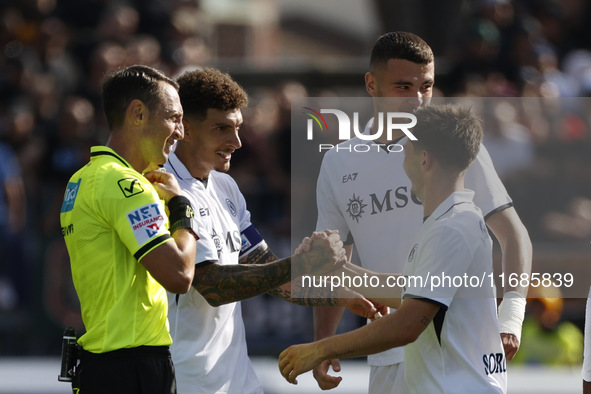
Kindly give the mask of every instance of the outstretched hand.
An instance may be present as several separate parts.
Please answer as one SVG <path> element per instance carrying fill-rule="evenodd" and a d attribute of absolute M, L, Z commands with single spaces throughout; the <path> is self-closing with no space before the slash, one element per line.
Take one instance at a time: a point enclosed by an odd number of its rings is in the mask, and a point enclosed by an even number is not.
<path fill-rule="evenodd" d="M 279 356 L 279 368 L 282 375 L 289 383 L 297 384 L 297 376 L 311 370 L 322 361 L 316 343 L 306 343 L 308 344 L 295 345 L 291 346 L 283 351 Z"/>
<path fill-rule="evenodd" d="M 344 287 L 338 288 L 339 305 L 343 306 L 353 313 L 357 315 L 368 319 L 372 319 L 376 314 L 379 311 L 376 306 L 371 300 L 367 299 L 358 293 L 348 288 Z"/>
<path fill-rule="evenodd" d="M 339 376 L 333 376 L 328 373 L 330 367 L 332 367 L 332 370 L 337 373 L 341 371 L 340 363 L 338 359 L 332 359 L 328 360 L 323 360 L 320 364 L 313 368 L 313 376 L 317 383 L 320 389 L 325 390 L 330 390 L 335 388 L 339 385 L 343 378 Z"/>

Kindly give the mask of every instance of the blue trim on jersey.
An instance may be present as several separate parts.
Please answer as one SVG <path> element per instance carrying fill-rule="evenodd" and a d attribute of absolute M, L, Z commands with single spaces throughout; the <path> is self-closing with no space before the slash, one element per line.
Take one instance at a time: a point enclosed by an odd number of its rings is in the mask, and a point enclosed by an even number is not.
<path fill-rule="evenodd" d="M 263 238 L 252 224 L 241 232 L 241 248 L 239 258 L 241 258 L 257 247 L 263 242 Z"/>

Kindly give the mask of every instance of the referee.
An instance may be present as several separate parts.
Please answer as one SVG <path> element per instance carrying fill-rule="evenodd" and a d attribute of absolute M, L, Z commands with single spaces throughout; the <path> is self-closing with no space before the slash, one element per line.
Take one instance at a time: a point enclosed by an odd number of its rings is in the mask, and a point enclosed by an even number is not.
<path fill-rule="evenodd" d="M 173 175 L 157 171 L 166 161 L 175 141 L 183 138 L 182 111 L 176 83 L 155 69 L 137 65 L 109 74 L 103 82 L 103 105 L 111 135 L 106 146 L 91 147 L 91 161 L 69 179 L 60 214 L 61 227 L 70 257 L 73 280 L 80 302 L 86 333 L 77 340 L 83 349 L 77 376 L 72 385 L 84 394 L 101 393 L 176 393 L 176 383 L 169 348 L 171 341 L 168 324 L 166 290 L 176 293 L 187 293 L 193 279 L 196 238 L 191 226 L 192 209 Z"/>

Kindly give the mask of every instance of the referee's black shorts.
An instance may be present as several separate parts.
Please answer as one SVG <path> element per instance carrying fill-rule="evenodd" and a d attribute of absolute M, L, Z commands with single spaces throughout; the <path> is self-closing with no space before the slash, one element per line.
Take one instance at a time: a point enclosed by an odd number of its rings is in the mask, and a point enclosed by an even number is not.
<path fill-rule="evenodd" d="M 117 394 L 121 393 L 130 394 L 176 394 L 176 384 L 174 372 L 174 368 L 168 347 L 141 346 L 136 348 L 122 349 L 110 352 L 97 354 L 82 350 L 80 357 L 80 363 L 77 373 L 80 394 Z"/>

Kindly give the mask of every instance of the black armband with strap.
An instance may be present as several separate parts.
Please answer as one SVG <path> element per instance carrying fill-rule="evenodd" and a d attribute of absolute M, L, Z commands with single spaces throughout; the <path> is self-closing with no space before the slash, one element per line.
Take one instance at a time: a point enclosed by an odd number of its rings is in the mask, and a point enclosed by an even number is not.
<path fill-rule="evenodd" d="M 198 239 L 197 234 L 193 231 L 191 223 L 194 213 L 193 209 L 188 198 L 178 195 L 171 198 L 168 202 L 170 227 L 169 231 L 171 234 L 180 229 L 189 229 L 196 239 Z"/>

